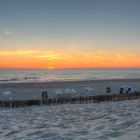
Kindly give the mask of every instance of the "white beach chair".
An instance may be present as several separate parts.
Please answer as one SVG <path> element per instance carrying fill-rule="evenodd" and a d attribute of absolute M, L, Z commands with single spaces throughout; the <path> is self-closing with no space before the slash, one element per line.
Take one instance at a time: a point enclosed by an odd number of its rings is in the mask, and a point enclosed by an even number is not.
<path fill-rule="evenodd" d="M 63 90 L 64 92 L 65 97 L 66 96 L 70 96 L 71 97 L 76 95 L 76 90 L 75 90 L 71 88 L 67 88 Z"/>
<path fill-rule="evenodd" d="M 134 92 L 134 88 L 133 90 L 132 86 L 128 85 L 125 85 L 120 88 L 120 93 L 129 94 L 133 93 Z"/>
<path fill-rule="evenodd" d="M 5 91 L 1 94 L 0 99 L 0 100 L 5 101 L 10 101 L 14 99 L 13 96 L 13 92 L 11 91 Z"/>
<path fill-rule="evenodd" d="M 55 93 L 56 97 L 64 97 L 65 96 L 63 90 L 59 89 L 55 89 Z"/>
<path fill-rule="evenodd" d="M 86 92 L 84 92 L 86 96 L 91 96 L 95 95 L 95 89 L 92 87 L 85 87 L 84 90 Z"/>

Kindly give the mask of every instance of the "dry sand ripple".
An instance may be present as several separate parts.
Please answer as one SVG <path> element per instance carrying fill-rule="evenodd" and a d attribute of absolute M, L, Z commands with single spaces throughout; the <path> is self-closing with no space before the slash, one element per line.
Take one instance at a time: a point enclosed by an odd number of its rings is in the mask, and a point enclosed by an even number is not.
<path fill-rule="evenodd" d="M 140 120 L 139 122 L 140 114 L 140 100 L 136 100 L 134 101 L 111 102 L 105 103 L 96 104 L 76 105 L 67 105 L 53 106 L 47 107 L 49 106 L 36 107 L 36 106 L 28 108 L 23 108 L 4 110 L 0 110 L 0 139 L 3 140 L 95 140 L 130 140 L 140 140 Z"/>

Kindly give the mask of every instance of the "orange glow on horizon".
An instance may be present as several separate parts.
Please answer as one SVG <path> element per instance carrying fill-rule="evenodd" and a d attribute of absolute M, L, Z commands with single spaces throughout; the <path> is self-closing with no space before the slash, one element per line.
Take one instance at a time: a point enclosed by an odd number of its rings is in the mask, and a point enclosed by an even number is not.
<path fill-rule="evenodd" d="M 47 51 L 42 51 L 24 50 L 18 50 L 14 51 L 0 51 L 0 68 L 47 68 L 51 69 L 56 68 L 131 68 L 140 67 L 140 57 L 137 56 L 133 54 L 127 53 L 117 53 L 105 52 L 101 52 L 95 51 L 97 52 L 92 52 L 76 51 L 70 50 L 66 52 L 60 51 L 61 52 Z"/>

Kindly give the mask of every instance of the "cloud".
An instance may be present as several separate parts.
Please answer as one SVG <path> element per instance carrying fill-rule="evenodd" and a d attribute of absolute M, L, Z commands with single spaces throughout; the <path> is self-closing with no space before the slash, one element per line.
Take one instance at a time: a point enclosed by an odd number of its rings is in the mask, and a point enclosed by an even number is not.
<path fill-rule="evenodd" d="M 14 34 L 12 32 L 7 30 L 8 31 L 5 31 L 4 35 L 6 36 L 10 36 Z"/>
<path fill-rule="evenodd" d="M 41 52 L 37 51 L 29 50 L 19 50 L 11 51 L 13 50 L 6 51 L 2 50 L 4 51 L 0 51 L 0 56 L 8 56 L 13 55 L 14 56 L 27 55 L 35 55 Z"/>
<path fill-rule="evenodd" d="M 126 60 L 137 59 L 137 56 L 135 54 L 127 53 L 116 53 L 115 56 L 117 60 L 122 61 Z"/>
<path fill-rule="evenodd" d="M 62 57 L 61 54 L 57 53 L 53 53 L 52 51 L 47 51 L 49 52 L 43 52 L 38 55 L 37 58 L 41 58 L 49 60 L 56 60 L 61 58 Z"/>

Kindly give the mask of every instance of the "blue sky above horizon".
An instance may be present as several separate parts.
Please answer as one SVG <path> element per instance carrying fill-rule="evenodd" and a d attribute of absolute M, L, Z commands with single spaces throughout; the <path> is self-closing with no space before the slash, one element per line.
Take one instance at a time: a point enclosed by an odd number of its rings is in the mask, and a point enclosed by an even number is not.
<path fill-rule="evenodd" d="M 48 50 L 51 51 L 55 51 L 60 49 L 65 50 L 69 49 L 73 50 L 74 49 L 78 51 L 85 50 L 96 52 L 106 51 L 109 52 L 114 52 L 114 54 L 121 54 L 125 53 L 134 55 L 140 59 L 140 19 L 140 0 L 0 0 L 0 50 L 33 50 L 31 51 L 42 49 L 42 51 Z"/>

